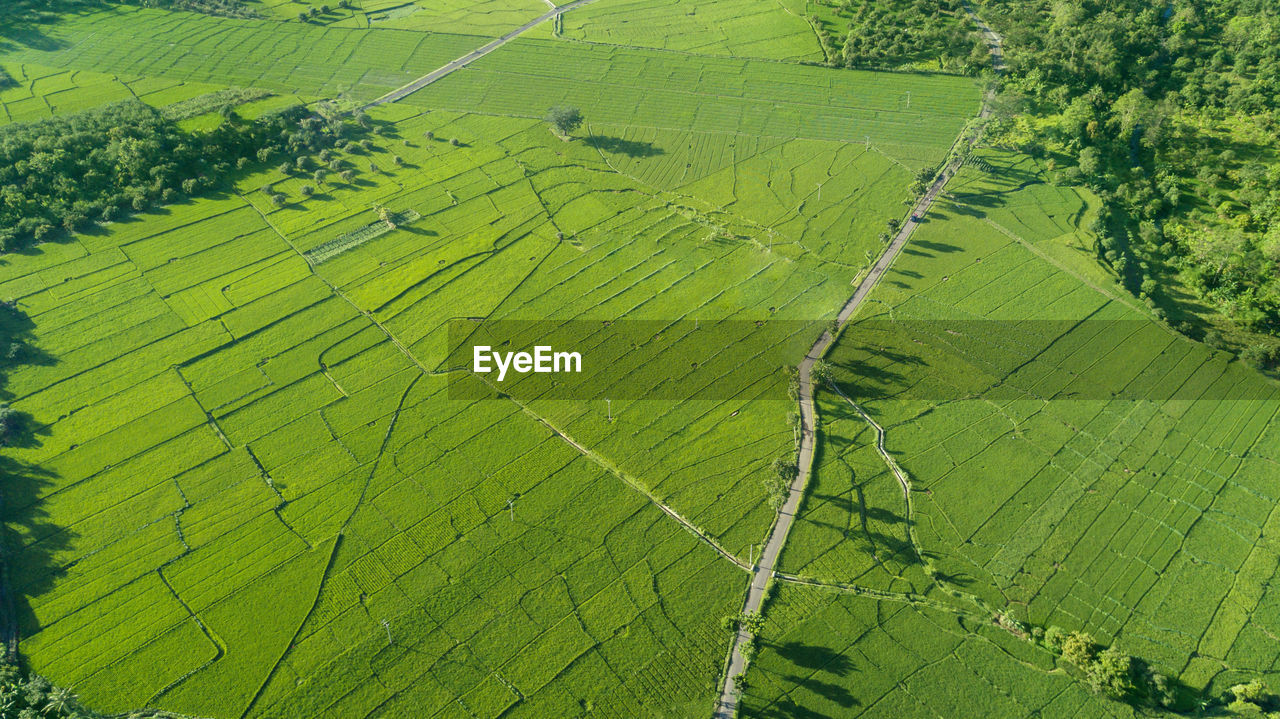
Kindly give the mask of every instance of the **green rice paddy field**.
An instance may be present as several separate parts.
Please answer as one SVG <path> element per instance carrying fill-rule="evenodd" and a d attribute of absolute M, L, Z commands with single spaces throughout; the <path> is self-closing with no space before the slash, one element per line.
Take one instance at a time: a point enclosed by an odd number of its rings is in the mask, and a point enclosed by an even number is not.
<path fill-rule="evenodd" d="M 823 433 L 812 485 L 781 562 L 783 572 L 920 599 L 912 608 L 831 590 L 787 586 L 769 612 L 767 642 L 750 676 L 749 714 L 767 716 L 835 696 L 850 715 L 964 714 L 923 688 L 942 673 L 1013 701 L 1003 715 L 1101 715 L 1129 707 L 1088 705 L 1070 686 L 1052 691 L 1053 675 L 1026 686 L 1028 670 L 1053 671 L 1053 656 L 1027 643 L 998 651 L 981 638 L 957 635 L 957 625 L 1001 613 L 1034 626 L 1085 630 L 1199 691 L 1276 673 L 1275 602 L 1276 473 L 1280 442 L 1274 418 L 1280 407 L 1274 384 L 1161 326 L 1093 262 L 1084 227 L 1090 212 L 1088 195 L 1043 184 L 1042 168 L 1024 155 L 987 151 L 949 186 L 952 196 L 935 209 L 830 356 L 846 398 L 829 390 L 819 396 Z M 920 344 L 904 341 L 884 347 L 856 339 L 858 324 L 888 320 L 928 320 L 952 348 L 944 371 Z M 1089 359 L 1131 356 L 1111 382 L 1124 390 L 1121 398 L 1064 399 L 1079 383 Z M 876 431 L 850 399 L 884 430 L 883 442 L 911 485 L 907 493 L 876 448 Z M 1015 338 L 1028 344 L 1017 356 L 1035 360 L 1018 366 L 1002 364 L 999 343 Z M 1005 328 L 997 336 L 962 337 L 975 319 Z M 886 643 L 902 647 L 907 660 L 885 667 Z M 868 680 L 879 669 L 899 679 L 896 685 Z M 935 616 L 920 608 L 935 605 L 947 610 Z"/>
<path fill-rule="evenodd" d="M 251 165 L 228 190 L 4 257 L 0 293 L 32 319 L 31 339 L 45 359 L 7 373 L 6 400 L 38 426 L 34 441 L 7 451 L 15 471 L 6 499 L 10 582 L 19 602 L 22 653 L 31 665 L 105 712 L 151 707 L 203 716 L 698 716 L 711 710 L 729 640 L 718 621 L 738 610 L 747 575 L 707 543 L 744 558 L 773 521 L 763 481 L 771 461 L 793 447 L 788 404 L 747 394 L 712 402 L 451 400 L 444 366 L 446 322 L 459 316 L 519 319 L 830 319 L 879 243 L 918 167 L 938 162 L 979 102 L 976 84 L 964 78 L 837 71 L 764 61 L 535 39 L 517 41 L 402 102 L 369 111 L 382 134 L 334 157 L 354 177 L 318 182 Z M 47 42 L 10 48 L 0 59 L 19 84 L 0 95 L 12 123 L 134 96 L 162 108 L 234 86 L 277 93 L 242 106 L 248 117 L 294 98 L 373 98 L 487 42 L 472 35 L 225 18 L 113 7 L 48 25 Z M 571 143 L 555 138 L 539 118 L 548 105 L 578 103 L 589 123 Z M 708 537 L 694 536 L 654 503 L 665 503 Z M 381 225 L 375 204 L 394 212 L 396 228 Z M 799 358 L 813 336 L 786 338 Z"/>

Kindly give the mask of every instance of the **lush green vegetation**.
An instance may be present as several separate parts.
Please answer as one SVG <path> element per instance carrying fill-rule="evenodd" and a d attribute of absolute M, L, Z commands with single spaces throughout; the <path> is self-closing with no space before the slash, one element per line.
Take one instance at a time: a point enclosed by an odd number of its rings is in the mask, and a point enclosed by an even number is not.
<path fill-rule="evenodd" d="M 930 214 L 855 323 L 846 330 L 828 358 L 845 396 L 825 391 L 818 398 L 823 426 L 813 482 L 781 561 L 786 572 L 985 616 L 1007 617 L 1007 627 L 1054 626 L 1091 635 L 1113 650 L 1105 658 L 1096 646 L 1076 661 L 1081 685 L 1116 686 L 1099 667 L 1137 667 L 1118 697 L 1139 706 L 1151 705 L 1158 685 L 1187 687 L 1177 706 L 1189 711 L 1199 700 L 1229 704 L 1229 688 L 1269 674 L 1275 648 L 1264 638 L 1273 617 L 1271 542 L 1277 530 L 1269 468 L 1280 453 L 1273 421 L 1278 408 L 1275 386 L 1227 355 L 1177 336 L 1095 261 L 1092 220 L 1100 205 L 1091 193 L 1052 186 L 1048 163 L 1015 152 L 987 150 L 974 156 L 950 186 L 951 198 Z M 1116 357 L 1127 360 L 1103 364 L 1118 398 L 1100 396 L 1079 361 Z M 938 337 L 885 334 L 873 328 L 890 317 L 935 330 Z M 904 487 L 886 458 L 876 451 L 876 431 L 868 418 L 884 429 L 884 445 L 908 485 Z"/>
<path fill-rule="evenodd" d="M 762 3 L 745 0 L 625 0 L 620 2 L 594 3 L 563 16 L 560 34 L 568 38 L 592 42 L 693 52 L 705 55 L 722 55 L 816 62 L 825 60 L 814 29 L 806 20 L 803 2 L 796 0 Z"/>
<path fill-rule="evenodd" d="M 976 103 L 977 88 L 966 79 L 915 77 L 891 84 L 870 73 L 529 41 L 515 42 L 463 71 L 502 90 L 478 98 L 450 78 L 396 105 L 371 110 L 360 141 L 253 156 L 216 192 L 175 202 L 12 255 L 0 270 L 0 296 L 20 303 L 46 361 L 12 369 L 8 403 L 40 432 L 11 458 L 27 478 L 22 495 L 5 503 L 25 656 L 106 711 L 149 705 L 201 715 L 308 716 L 422 715 L 461 706 L 480 716 L 570 716 L 587 711 L 691 716 L 708 710 L 728 642 L 715 622 L 734 610 L 745 575 L 706 544 L 744 558 L 773 520 L 766 489 L 774 460 L 795 447 L 787 406 L 749 394 L 708 403 L 451 400 L 441 343 L 450 317 L 811 319 L 834 310 L 909 188 L 917 166 L 936 164 Z M 212 86 L 193 97 L 188 86 L 208 82 L 307 95 L 349 90 L 368 98 L 400 83 L 407 70 L 453 59 L 466 38 L 117 9 L 67 17 L 44 28 L 61 50 L 26 45 L 5 55 L 6 66 L 115 77 L 123 93 L 152 73 L 174 90 L 158 110 L 130 106 L 165 136 L 199 138 L 275 120 L 225 120 L 218 108 L 235 101 L 238 116 L 281 100 Z M 562 141 L 542 121 L 548 106 L 576 105 L 587 122 Z M 708 537 L 694 537 L 650 501 L 668 504 Z M 99 41 L 99 33 L 130 27 L 135 48 Z M 813 336 L 796 333 L 777 349 L 799 357 Z M 555 49 L 560 67 L 523 73 Z M 898 105 L 904 84 L 914 92 L 910 109 Z M 40 98 L 35 80 L 17 89 Z"/>
<path fill-rule="evenodd" d="M 814 471 L 761 614 L 739 614 L 746 573 L 798 473 L 799 415 L 761 382 L 728 398 L 576 400 L 483 385 L 449 360 L 450 321 L 665 322 L 655 342 L 716 321 L 791 327 L 764 352 L 733 342 L 697 369 L 740 369 L 744 352 L 798 390 L 794 367 L 877 255 L 980 105 L 977 75 L 990 60 L 961 3 L 638 0 L 584 5 L 394 104 L 355 109 L 547 11 L 533 0 L 428 3 L 182 0 L 118 3 L 11 4 L 0 34 L 0 225 L 8 251 L 0 265 L 0 408 L 8 607 L 0 628 L 20 633 L 23 660 L 104 712 L 149 707 L 213 717 L 540 716 L 706 716 L 716 695 L 732 630 L 746 629 L 743 716 L 1122 716 L 1203 709 L 1244 714 L 1276 710 L 1278 497 L 1272 480 L 1280 449 L 1275 386 L 1228 354 L 1178 336 L 1173 327 L 1237 348 L 1275 328 L 1275 17 L 1267 3 L 1240 0 L 1170 6 L 990 0 L 977 9 L 1008 36 L 1010 67 L 985 148 L 972 156 L 814 375 L 819 423 Z M 80 708 L 48 708 L 53 688 L 3 669 L 14 712 L 96 716 Z M 934 332 L 914 339 L 882 330 L 890 322 L 924 321 Z M 1118 358 L 1102 384 L 1088 381 L 1094 357 Z M 632 348 L 608 347 L 608 364 L 626 369 Z"/>
<path fill-rule="evenodd" d="M 334 114 L 328 122 L 300 107 L 250 122 L 241 121 L 224 99 L 181 106 L 168 116 L 178 118 L 197 115 L 216 105 L 222 107 L 226 119 L 209 131 L 193 135 L 184 132 L 162 112 L 139 101 L 128 101 L 32 124 L 0 127 L 0 249 L 10 251 L 49 237 L 58 227 L 69 232 L 87 229 L 91 223 L 112 221 L 131 211 L 142 211 L 157 203 L 171 203 L 220 185 L 232 170 L 282 157 L 295 159 L 299 170 L 308 167 L 311 154 L 327 148 L 343 137 L 345 123 Z"/>
<path fill-rule="evenodd" d="M 927 1 L 923 0 L 815 0 L 809 4 L 810 20 L 817 29 L 828 63 L 856 68 L 919 69 L 968 74 L 977 74 L 990 68 L 990 56 L 985 42 L 973 29 L 960 0 Z"/>
<path fill-rule="evenodd" d="M 1002 0 L 983 3 L 989 21 L 1006 36 L 1010 71 L 1000 140 L 1051 158 L 1060 183 L 1087 183 L 1097 192 L 1103 206 L 1095 224 L 1098 256 L 1138 294 L 1191 334 L 1247 353 L 1256 364 L 1272 365 L 1277 357 L 1275 335 L 1280 329 L 1280 197 L 1275 189 L 1280 163 L 1275 151 L 1279 98 L 1275 78 L 1280 75 L 1280 20 L 1274 4 L 1255 0 L 1217 0 L 1207 3 L 1178 2 L 1159 7 L 1139 2 L 1052 3 L 1039 0 Z"/>

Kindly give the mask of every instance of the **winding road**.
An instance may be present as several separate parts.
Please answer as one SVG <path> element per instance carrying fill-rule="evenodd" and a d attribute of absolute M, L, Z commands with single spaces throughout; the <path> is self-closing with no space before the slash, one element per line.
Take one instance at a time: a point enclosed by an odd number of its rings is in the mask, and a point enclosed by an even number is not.
<path fill-rule="evenodd" d="M 823 334 L 808 351 L 798 368 L 800 389 L 799 394 L 802 427 L 798 457 L 799 472 L 790 485 L 788 497 L 778 514 L 753 576 L 742 611 L 746 613 L 759 612 L 767 584 L 775 574 L 775 565 L 794 520 L 811 473 L 815 443 L 816 415 L 813 402 L 812 369 L 835 339 L 829 331 Z M 837 322 L 842 326 L 847 322 L 889 269 L 918 226 L 917 218 L 923 218 L 963 162 L 963 155 L 957 155 L 938 175 L 923 196 L 912 208 L 911 215 L 839 312 Z M 735 678 L 747 669 L 741 648 L 753 639 L 748 632 L 740 628 L 734 640 L 720 698 L 713 719 L 731 719 L 736 715 L 738 694 Z M 1002 38 L 983 22 L 966 1 L 965 9 L 990 48 L 993 69 L 999 74 L 1004 68 Z M 989 118 L 992 93 L 984 96 L 979 119 Z M 957 138 L 956 146 L 976 142 L 976 132 L 968 132 Z"/>

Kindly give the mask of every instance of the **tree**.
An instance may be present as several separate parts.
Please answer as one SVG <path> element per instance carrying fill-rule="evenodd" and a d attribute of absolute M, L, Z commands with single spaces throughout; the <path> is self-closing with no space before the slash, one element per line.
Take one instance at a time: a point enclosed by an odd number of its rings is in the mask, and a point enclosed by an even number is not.
<path fill-rule="evenodd" d="M 579 128 L 583 122 L 583 115 L 577 108 L 569 106 L 556 106 L 549 110 L 545 119 L 562 138 L 567 140 L 570 134 Z"/>
<path fill-rule="evenodd" d="M 354 177 L 354 173 L 350 170 L 344 170 L 339 175 L 343 182 L 349 184 L 353 181 Z"/>
<path fill-rule="evenodd" d="M 20 415 L 5 403 L 0 403 L 0 445 L 6 445 L 11 438 L 17 431 L 20 421 Z"/>
<path fill-rule="evenodd" d="M 1088 633 L 1080 632 L 1071 632 L 1062 642 L 1062 655 L 1064 659 L 1083 669 L 1088 667 L 1094 660 L 1096 648 L 1094 640 Z"/>
<path fill-rule="evenodd" d="M 313 174 L 313 179 L 317 185 L 323 185 L 328 175 L 328 171 L 324 169 L 317 169 Z"/>
<path fill-rule="evenodd" d="M 825 385 L 829 384 L 833 382 L 834 374 L 830 364 L 822 360 L 819 360 L 814 363 L 811 372 L 813 379 L 820 384 Z"/>
<path fill-rule="evenodd" d="M 740 628 L 747 633 L 753 636 L 758 635 L 764 628 L 765 621 L 762 615 L 758 612 L 743 612 L 738 618 L 738 623 Z"/>
<path fill-rule="evenodd" d="M 1262 705 L 1266 703 L 1270 700 L 1270 693 L 1268 688 L 1264 682 L 1259 678 L 1255 678 L 1246 684 L 1239 684 L 1231 687 L 1230 692 L 1238 701 L 1248 702 L 1257 705 Z"/>
<path fill-rule="evenodd" d="M 75 696 L 70 690 L 64 687 L 54 687 L 48 694 L 44 706 L 43 713 L 47 714 L 53 712 L 55 716 L 67 714 L 76 707 Z"/>
<path fill-rule="evenodd" d="M 1086 667 L 1086 675 L 1089 685 L 1095 692 L 1103 694 L 1113 699 L 1124 699 L 1137 689 L 1133 679 L 1133 658 L 1113 645 L 1098 654 L 1095 661 Z"/>
<path fill-rule="evenodd" d="M 385 205 L 375 204 L 374 209 L 377 213 L 381 221 L 390 229 L 395 229 L 396 225 L 393 219 L 393 215 Z"/>
<path fill-rule="evenodd" d="M 306 197 L 311 197 L 315 192 L 315 188 L 310 185 L 303 185 L 300 189 L 300 194 Z"/>
<path fill-rule="evenodd" d="M 1101 157 L 1099 151 L 1093 147 L 1086 147 L 1079 153 L 1079 168 L 1082 174 L 1088 179 L 1093 179 L 1098 173 L 1101 168 Z"/>

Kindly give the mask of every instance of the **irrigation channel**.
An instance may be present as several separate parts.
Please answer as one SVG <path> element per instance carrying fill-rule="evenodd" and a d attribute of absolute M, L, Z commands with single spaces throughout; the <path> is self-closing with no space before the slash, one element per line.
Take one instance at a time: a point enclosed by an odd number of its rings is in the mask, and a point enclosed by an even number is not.
<path fill-rule="evenodd" d="M 802 499 L 811 472 L 815 445 L 815 417 L 812 370 L 834 341 L 834 335 L 828 330 L 811 347 L 798 367 L 801 428 L 797 475 L 790 485 L 787 498 L 778 513 L 758 563 L 755 567 L 742 612 L 749 613 L 760 611 L 768 582 L 775 576 L 775 564 L 784 545 Z M 837 315 L 837 325 L 844 326 L 894 262 L 924 216 L 963 162 L 963 153 L 955 153 L 955 157 L 937 176 L 926 192 L 913 207 L 910 216 Z M 736 716 L 738 700 L 737 679 L 747 668 L 741 649 L 754 638 L 741 626 L 734 640 L 713 719 L 731 719 Z M 1002 39 L 974 13 L 967 1 L 964 8 L 986 41 L 992 56 L 992 68 L 998 73 L 1004 70 Z M 956 146 L 976 143 L 978 133 L 966 131 L 957 141 Z M 989 117 L 992 92 L 983 97 L 979 120 Z"/>
<path fill-rule="evenodd" d="M 747 567 L 677 513 L 650 495 L 651 501 L 731 561 L 752 572 L 752 578 L 742 612 L 755 612 L 760 609 L 768 582 L 776 575 L 775 566 L 798 510 L 811 472 L 815 443 L 815 411 L 813 401 L 812 369 L 833 343 L 834 335 L 828 330 L 812 345 L 798 367 L 801 431 L 797 475 L 790 485 L 787 498 L 778 513 L 758 562 L 753 567 Z M 954 157 L 937 176 L 926 192 L 913 207 L 910 217 L 891 241 L 837 315 L 837 325 L 842 326 L 851 318 L 893 263 L 916 229 L 919 219 L 923 218 L 963 162 L 963 153 L 954 153 Z M 431 84 L 493 51 L 532 28 L 593 0 L 576 0 L 571 3 L 557 7 L 483 46 L 427 74 L 368 103 L 368 107 L 394 102 Z M 738 696 L 736 679 L 747 667 L 741 650 L 753 637 L 741 627 L 735 636 L 713 719 L 733 719 L 737 712 Z M 964 2 L 965 10 L 986 42 L 992 57 L 992 68 L 998 74 L 1004 70 L 1002 39 L 974 11 L 970 3 Z M 556 428 L 550 427 L 580 452 L 608 466 L 592 452 Z M 977 139 L 977 131 L 966 130 L 953 146 L 972 145 Z M 989 117 L 992 91 L 983 97 L 979 120 Z M 803 578 L 786 576 L 788 580 L 808 583 Z"/>

